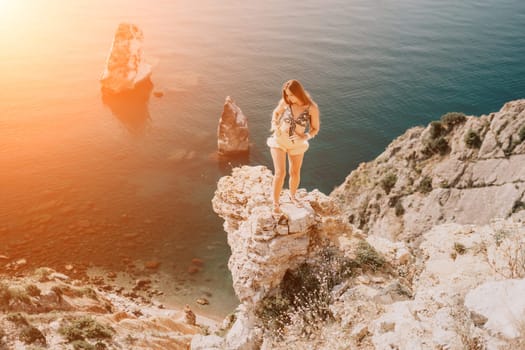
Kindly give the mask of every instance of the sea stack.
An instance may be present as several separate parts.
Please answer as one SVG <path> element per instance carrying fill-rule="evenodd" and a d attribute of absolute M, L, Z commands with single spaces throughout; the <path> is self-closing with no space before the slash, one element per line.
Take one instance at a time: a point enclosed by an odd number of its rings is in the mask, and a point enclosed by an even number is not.
<path fill-rule="evenodd" d="M 141 82 L 149 79 L 151 72 L 151 65 L 144 61 L 142 54 L 143 41 L 144 37 L 142 30 L 136 25 L 128 23 L 121 23 L 118 27 L 113 40 L 103 73 L 100 80 L 103 92 L 117 94 L 126 91 L 132 90 Z"/>
<path fill-rule="evenodd" d="M 249 152 L 249 133 L 247 119 L 246 117 L 230 96 L 227 96 L 225 101 L 222 115 L 219 121 L 217 136 L 218 134 L 218 151 L 220 155 L 228 155 L 245 154 Z"/>

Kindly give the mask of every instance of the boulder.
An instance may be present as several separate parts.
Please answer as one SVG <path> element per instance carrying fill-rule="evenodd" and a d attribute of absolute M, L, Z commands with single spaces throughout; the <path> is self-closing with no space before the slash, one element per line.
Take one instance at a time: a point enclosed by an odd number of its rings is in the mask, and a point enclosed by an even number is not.
<path fill-rule="evenodd" d="M 502 281 L 493 281 L 487 282 L 470 291 L 465 297 L 465 305 L 470 311 L 473 319 L 485 318 L 487 322 L 483 322 L 483 327 L 487 329 L 494 334 L 499 334 L 509 339 L 525 336 L 523 325 L 525 325 L 525 300 L 523 297 L 525 294 L 525 279 L 510 279 Z"/>
<path fill-rule="evenodd" d="M 344 222 L 343 218 L 337 216 L 338 212 L 333 206 L 333 201 L 319 191 L 307 192 L 301 188 L 296 195 L 301 202 L 301 207 L 292 205 L 286 192 L 281 199 L 281 208 L 284 214 L 281 218 L 273 216 L 271 209 L 271 194 L 272 173 L 264 166 L 244 166 L 240 168 L 234 168 L 231 176 L 225 176 L 219 180 L 218 188 L 212 201 L 214 211 L 225 220 L 224 226 L 232 253 L 228 265 L 232 274 L 234 290 L 241 302 L 250 310 L 270 292 L 280 284 L 287 270 L 293 270 L 313 255 L 313 246 L 319 238 L 330 238 L 336 234 L 351 230 Z"/>
<path fill-rule="evenodd" d="M 249 152 L 249 133 L 247 119 L 246 117 L 230 96 L 227 96 L 224 105 L 224 109 L 219 122 L 217 134 L 218 138 L 218 152 L 222 155 L 232 155 L 245 153 Z"/>

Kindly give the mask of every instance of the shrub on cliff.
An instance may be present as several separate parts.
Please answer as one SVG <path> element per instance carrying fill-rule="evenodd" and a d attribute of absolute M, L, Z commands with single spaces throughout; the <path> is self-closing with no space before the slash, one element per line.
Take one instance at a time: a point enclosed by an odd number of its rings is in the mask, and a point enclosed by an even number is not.
<path fill-rule="evenodd" d="M 45 346 L 47 342 L 45 337 L 41 331 L 35 327 L 31 325 L 28 325 L 23 328 L 20 333 L 19 338 L 22 341 L 27 344 L 33 344 L 35 343 L 40 344 Z"/>
<path fill-rule="evenodd" d="M 398 201 L 395 206 L 395 214 L 397 217 L 402 216 L 405 212 L 405 210 L 401 202 Z"/>
<path fill-rule="evenodd" d="M 372 268 L 374 271 L 384 266 L 385 260 L 369 243 L 365 241 L 361 241 L 358 245 L 356 253 L 356 261 L 359 266 Z"/>
<path fill-rule="evenodd" d="M 445 133 L 445 130 L 442 125 L 441 122 L 437 121 L 432 121 L 430 124 L 429 134 L 431 139 L 433 139 L 437 138 Z"/>
<path fill-rule="evenodd" d="M 445 155 L 449 152 L 450 148 L 448 143 L 446 139 L 442 136 L 439 136 L 438 138 L 432 139 L 427 140 L 424 142 L 425 148 L 423 152 L 428 155 L 432 155 L 433 154 L 438 153 L 441 155 Z"/>
<path fill-rule="evenodd" d="M 0 310 L 6 311 L 12 309 L 13 304 L 22 304 L 31 305 L 31 299 L 27 293 L 27 291 L 21 287 L 15 286 L 10 287 L 4 283 L 0 283 Z"/>
<path fill-rule="evenodd" d="M 383 177 L 380 182 L 381 185 L 387 194 L 389 194 L 391 190 L 395 185 L 397 181 L 397 177 L 396 174 L 392 173 L 389 173 Z"/>
<path fill-rule="evenodd" d="M 441 122 L 446 126 L 447 130 L 451 130 L 455 125 L 458 125 L 466 121 L 466 117 L 464 113 L 456 112 L 451 112 L 444 114 L 441 118 Z"/>
<path fill-rule="evenodd" d="M 520 142 L 523 142 L 525 139 L 525 125 L 520 129 L 519 134 L 519 138 Z"/>
<path fill-rule="evenodd" d="M 420 182 L 417 188 L 418 191 L 425 194 L 431 192 L 433 188 L 432 185 L 432 178 L 428 176 L 425 176 Z"/>
<path fill-rule="evenodd" d="M 62 325 L 59 329 L 59 333 L 63 335 L 70 343 L 76 340 L 95 339 L 111 339 L 113 335 L 114 331 L 112 327 L 100 324 L 92 318 L 87 316 L 83 316 L 74 319 L 69 322 Z"/>
<path fill-rule="evenodd" d="M 18 326 L 27 326 L 30 324 L 29 323 L 25 317 L 20 313 L 13 313 L 7 315 L 6 319 L 11 322 Z"/>
<path fill-rule="evenodd" d="M 329 307 L 333 298 L 331 292 L 334 286 L 351 276 L 352 268 L 357 267 L 356 262 L 340 256 L 336 252 L 329 249 L 324 252 L 315 262 L 305 263 L 295 270 L 286 272 L 279 288 L 275 294 L 265 297 L 259 305 L 256 313 L 267 330 L 278 338 L 283 334 L 285 326 L 288 332 L 296 332 L 300 334 L 310 334 L 322 327 L 322 322 L 333 317 Z"/>
<path fill-rule="evenodd" d="M 30 284 L 25 287 L 25 289 L 26 291 L 29 296 L 36 297 L 41 295 L 41 291 L 37 286 L 33 284 Z"/>
<path fill-rule="evenodd" d="M 481 139 L 478 133 L 473 130 L 470 129 L 465 135 L 464 139 L 465 143 L 468 148 L 479 148 L 481 145 Z"/>

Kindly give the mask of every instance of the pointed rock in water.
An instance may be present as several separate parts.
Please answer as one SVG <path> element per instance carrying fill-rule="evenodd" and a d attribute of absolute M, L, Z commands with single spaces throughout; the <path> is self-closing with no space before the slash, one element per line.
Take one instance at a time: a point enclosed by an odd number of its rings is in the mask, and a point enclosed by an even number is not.
<path fill-rule="evenodd" d="M 222 155 L 229 155 L 247 153 L 249 150 L 249 133 L 247 119 L 246 117 L 230 96 L 227 96 L 224 105 L 223 113 L 219 121 L 217 136 L 218 136 L 218 152 Z"/>
<path fill-rule="evenodd" d="M 143 60 L 142 53 L 142 49 L 144 36 L 142 30 L 134 24 L 126 23 L 121 23 L 116 31 L 106 63 L 105 68 L 100 80 L 103 91 L 116 94 L 125 91 L 134 89 L 137 84 L 149 78 L 151 74 L 151 65 Z"/>

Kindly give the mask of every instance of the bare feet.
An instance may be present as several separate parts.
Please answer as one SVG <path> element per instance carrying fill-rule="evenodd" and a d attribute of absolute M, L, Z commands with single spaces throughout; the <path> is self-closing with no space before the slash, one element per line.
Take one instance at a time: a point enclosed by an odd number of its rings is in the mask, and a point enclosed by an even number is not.
<path fill-rule="evenodd" d="M 272 206 L 272 214 L 278 216 L 282 215 L 283 213 L 281 209 L 280 208 L 279 204 L 275 203 Z"/>
<path fill-rule="evenodd" d="M 299 208 L 303 208 L 303 204 L 296 198 L 295 194 L 293 194 L 289 193 L 289 196 L 292 203 L 293 204 L 297 207 Z"/>

